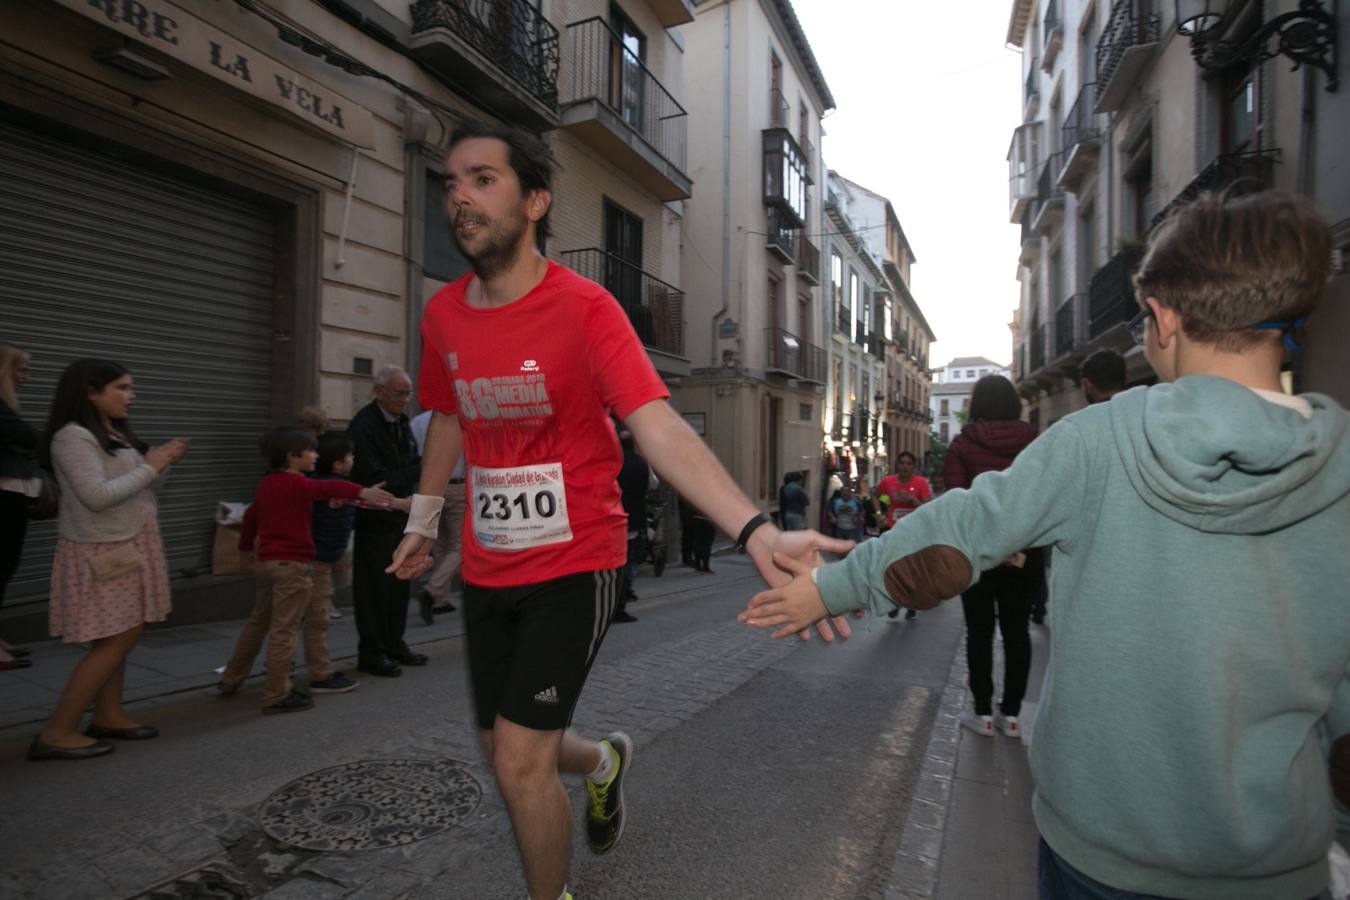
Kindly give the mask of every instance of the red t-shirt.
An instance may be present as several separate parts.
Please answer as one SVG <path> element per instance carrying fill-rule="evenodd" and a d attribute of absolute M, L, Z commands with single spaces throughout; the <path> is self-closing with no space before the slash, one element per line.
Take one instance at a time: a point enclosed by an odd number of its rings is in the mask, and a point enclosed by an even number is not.
<path fill-rule="evenodd" d="M 239 550 L 251 553 L 256 548 L 258 561 L 282 560 L 304 562 L 312 561 L 316 553 L 312 533 L 312 512 L 315 501 L 335 499 L 356 499 L 363 489 L 361 485 L 346 480 L 314 480 L 288 470 L 273 472 L 264 477 L 257 487 L 254 500 L 247 509 L 242 523 Z"/>
<path fill-rule="evenodd" d="M 901 482 L 895 474 L 888 474 L 877 485 L 877 496 L 889 496 L 889 505 L 887 511 L 887 526 L 893 526 L 896 521 L 914 511 L 922 503 L 932 499 L 931 487 L 925 476 L 912 475 L 908 482 Z"/>
<path fill-rule="evenodd" d="M 463 577 L 471 583 L 491 587 L 534 584 L 578 572 L 617 568 L 627 561 L 626 520 L 616 479 L 623 456 L 608 413 L 624 418 L 648 402 L 670 397 L 623 310 L 607 290 L 552 261 L 544 278 L 529 294 L 503 307 L 484 309 L 470 306 L 465 296 L 472 274 L 442 288 L 430 301 L 423 316 L 419 400 L 422 407 L 457 416 L 463 433 L 467 495 L 463 531 Z"/>

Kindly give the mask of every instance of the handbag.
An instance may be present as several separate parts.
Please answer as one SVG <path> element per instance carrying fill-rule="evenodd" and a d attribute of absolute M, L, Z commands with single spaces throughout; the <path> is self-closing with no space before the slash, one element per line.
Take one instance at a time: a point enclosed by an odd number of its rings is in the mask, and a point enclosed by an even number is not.
<path fill-rule="evenodd" d="M 95 581 L 106 581 L 121 577 L 141 568 L 143 564 L 143 558 L 135 546 L 134 541 L 126 541 L 110 549 L 92 556 L 89 561 L 92 576 Z"/>
<path fill-rule="evenodd" d="M 28 510 L 28 519 L 41 521 L 55 518 L 58 514 L 60 494 L 59 484 L 51 472 L 45 468 L 39 468 L 38 475 L 41 482 L 41 488 L 38 496 L 29 499 Z"/>

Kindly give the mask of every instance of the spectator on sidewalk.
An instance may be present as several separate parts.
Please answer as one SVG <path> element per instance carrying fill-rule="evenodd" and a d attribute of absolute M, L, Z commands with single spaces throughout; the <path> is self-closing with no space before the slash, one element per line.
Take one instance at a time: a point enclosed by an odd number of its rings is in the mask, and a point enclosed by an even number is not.
<path fill-rule="evenodd" d="M 299 626 L 305 624 L 304 652 L 312 693 L 339 693 L 353 690 L 358 685 L 332 668 L 327 646 L 328 608 L 331 597 L 331 576 L 321 607 L 314 580 L 313 508 L 316 502 L 334 500 L 361 501 L 381 509 L 395 499 L 378 486 L 364 488 L 344 478 L 313 479 L 305 476 L 315 470 L 318 457 L 315 440 L 308 431 L 292 427 L 275 428 L 266 440 L 269 474 L 261 480 L 242 524 L 239 548 L 249 558 L 256 556 L 253 572 L 258 584 L 254 609 L 242 630 L 218 687 L 223 695 L 232 696 L 251 671 L 256 656 L 266 642 L 266 672 L 262 712 L 268 714 L 304 711 L 314 706 L 309 694 L 293 689 L 290 672 Z"/>
<path fill-rule="evenodd" d="M 18 568 L 26 535 L 30 505 L 41 496 L 42 486 L 38 456 L 41 440 L 39 433 L 20 416 L 17 387 L 27 382 L 30 361 L 27 353 L 8 344 L 0 344 L 0 603 L 4 598 L 6 587 Z M 28 648 L 15 647 L 0 638 L 0 671 L 31 667 Z"/>
<path fill-rule="evenodd" d="M 314 567 L 314 599 L 311 605 L 315 611 L 323 607 L 329 620 L 342 618 L 333 600 L 335 583 L 343 573 L 342 562 L 349 547 L 354 526 L 356 509 L 352 503 L 338 500 L 323 500 L 313 503 L 312 530 L 315 548 Z M 354 464 L 353 446 L 349 435 L 344 432 L 329 431 L 320 436 L 317 443 L 317 459 L 314 471 L 307 476 L 316 480 L 348 480 Z M 318 629 L 307 612 L 305 622 L 305 639 L 308 644 L 310 628 Z M 323 640 L 327 641 L 327 626 L 323 627 Z"/>
<path fill-rule="evenodd" d="M 1025 693 L 1032 657 L 1028 618 L 1036 587 L 1036 567 L 1040 564 L 1039 553 L 1019 552 L 1000 564 L 983 570 L 977 582 L 962 592 L 962 606 L 966 623 L 966 651 L 973 708 L 962 711 L 961 724 L 979 735 L 992 736 L 996 727 L 1011 737 L 1020 737 L 1020 706 Z M 1022 403 L 1012 382 L 1000 375 L 988 375 L 978 380 L 973 389 L 968 422 L 946 450 L 943 479 L 950 489 L 968 489 L 983 473 L 1004 471 L 1036 437 L 1035 427 L 1021 420 Z M 1003 692 L 996 721 L 993 708 L 993 641 L 996 621 L 1003 640 L 1004 658 Z"/>
<path fill-rule="evenodd" d="M 466 500 L 465 464 L 461 453 L 447 484 L 441 524 L 432 551 L 433 565 L 418 596 L 421 617 L 425 625 L 433 624 L 435 614 L 454 612 L 457 608 L 450 599 L 460 581 L 464 513 Z M 426 410 L 411 419 L 411 426 L 419 458 L 424 454 L 427 432 L 432 414 L 432 410 Z"/>
<path fill-rule="evenodd" d="M 864 510 L 851 485 L 844 483 L 839 490 L 839 496 L 832 501 L 830 509 L 836 537 L 861 543 L 864 536 Z"/>
<path fill-rule="evenodd" d="M 809 496 L 802 486 L 804 478 L 803 473 L 798 470 L 786 473 L 779 495 L 780 510 L 782 517 L 782 526 L 784 530 L 806 530 L 806 510 L 810 503 Z"/>
<path fill-rule="evenodd" d="M 28 750 L 29 760 L 76 760 L 102 755 L 114 749 L 103 739 L 142 740 L 157 737 L 158 730 L 129 718 L 122 705 L 126 658 L 148 622 L 164 621 L 171 610 L 171 597 L 166 560 L 159 529 L 154 487 L 164 473 L 187 453 L 188 441 L 178 437 L 152 449 L 132 429 L 127 418 L 135 398 L 131 375 L 116 362 L 83 358 L 69 365 L 59 379 L 42 444 L 41 461 L 53 470 L 61 488 L 49 605 L 50 633 L 69 643 L 92 643 L 89 651 L 75 666 L 52 714 Z M 79 722 L 92 702 L 93 718 L 82 734 Z"/>
<path fill-rule="evenodd" d="M 611 620 L 616 623 L 630 623 L 638 620 L 627 610 L 628 602 L 637 599 L 633 585 L 641 561 L 645 553 L 647 521 L 647 493 L 659 483 L 644 458 L 638 453 L 632 433 L 619 422 L 617 428 L 623 459 L 617 479 L 621 495 L 621 504 L 627 519 L 627 548 L 623 582 L 618 603 Z"/>
<path fill-rule="evenodd" d="M 1332 835 L 1350 836 L 1350 808 L 1334 800 L 1327 759 L 1332 738 L 1350 733 L 1350 623 L 1346 603 L 1350 572 L 1350 419 L 1333 398 L 1318 394 L 1292 396 L 1281 391 L 1282 362 L 1328 289 L 1331 231 L 1305 198 L 1267 191 L 1235 199 L 1208 195 L 1177 209 L 1154 231 L 1134 282 L 1140 311 L 1128 327 L 1163 383 L 1130 390 L 1062 419 L 1021 453 L 1007 471 L 979 476 L 968 490 L 953 490 L 841 562 L 814 569 L 794 564 L 794 582 L 753 598 L 743 618 L 782 637 L 855 607 L 930 606 L 971 586 L 979 575 L 1027 545 L 1055 548 L 1050 668 L 1029 751 L 1040 835 L 1041 898 L 1241 897 L 1312 898 L 1326 889 Z"/>
<path fill-rule="evenodd" d="M 1127 383 L 1127 368 L 1125 358 L 1114 350 L 1104 349 L 1095 352 L 1086 358 L 1080 367 L 1080 384 L 1089 405 L 1108 401 L 1117 394 L 1125 390 Z"/>
<path fill-rule="evenodd" d="M 362 509 L 357 511 L 353 560 L 353 597 L 358 636 L 358 670 L 380 677 L 398 677 L 402 666 L 421 666 L 427 663 L 426 655 L 412 651 L 405 640 L 410 594 L 409 583 L 385 571 L 402 538 L 408 515 L 398 511 Z M 384 366 L 376 373 L 372 402 L 357 412 L 347 428 L 354 442 L 355 464 L 351 478 L 361 485 L 381 484 L 397 498 L 411 497 L 421 473 L 420 459 L 405 411 L 412 392 L 412 382 L 406 371 L 395 365 Z"/>

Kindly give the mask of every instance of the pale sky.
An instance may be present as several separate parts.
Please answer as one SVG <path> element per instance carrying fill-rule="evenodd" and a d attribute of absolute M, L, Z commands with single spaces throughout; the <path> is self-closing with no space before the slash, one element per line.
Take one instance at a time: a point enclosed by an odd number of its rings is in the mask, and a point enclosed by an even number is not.
<path fill-rule="evenodd" d="M 1009 223 L 1007 150 L 1014 128 L 1020 124 L 1021 74 L 1019 53 L 1004 47 L 1011 0 L 978 0 L 961 4 L 928 0 L 791 0 L 839 108 L 824 119 L 823 159 L 829 169 L 890 198 L 918 261 L 911 273 L 914 295 L 939 340 L 930 354 L 930 366 L 941 366 L 956 356 L 985 356 L 1004 365 L 1012 359 L 1009 326 L 1019 295 L 1015 277 L 1020 239 L 1018 227 Z"/>

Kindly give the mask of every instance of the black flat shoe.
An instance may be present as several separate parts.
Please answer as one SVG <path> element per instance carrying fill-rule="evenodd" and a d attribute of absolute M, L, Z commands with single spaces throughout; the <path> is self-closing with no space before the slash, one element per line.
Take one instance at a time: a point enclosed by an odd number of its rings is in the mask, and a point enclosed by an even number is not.
<path fill-rule="evenodd" d="M 410 651 L 397 656 L 391 657 L 392 661 L 396 664 L 404 666 L 418 667 L 428 665 L 429 658 L 426 655 Z"/>
<path fill-rule="evenodd" d="M 28 668 L 33 666 L 32 660 L 23 658 L 16 658 L 8 660 L 0 660 L 0 671 L 14 670 Z"/>
<path fill-rule="evenodd" d="M 16 658 L 24 658 L 29 657 L 32 653 L 31 648 L 22 646 L 15 646 L 7 649 L 7 652 L 12 656 Z"/>
<path fill-rule="evenodd" d="M 51 746 L 35 738 L 26 755 L 26 759 L 30 761 L 65 760 L 79 760 L 92 758 L 113 752 L 115 748 L 110 744 L 99 741 L 86 747 L 66 748 Z"/>
<path fill-rule="evenodd" d="M 401 667 L 387 660 L 383 660 L 375 663 L 361 664 L 357 666 L 358 671 L 380 677 L 400 677 L 402 673 Z"/>
<path fill-rule="evenodd" d="M 457 610 L 456 606 L 452 603 L 447 602 L 441 605 L 433 606 L 432 612 L 438 614 L 454 612 Z"/>
<path fill-rule="evenodd" d="M 159 730 L 152 726 L 140 725 L 129 728 L 107 728 L 90 724 L 84 734 L 97 739 L 105 739 L 128 740 L 132 741 L 153 739 L 159 735 Z"/>

